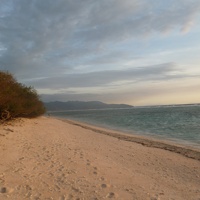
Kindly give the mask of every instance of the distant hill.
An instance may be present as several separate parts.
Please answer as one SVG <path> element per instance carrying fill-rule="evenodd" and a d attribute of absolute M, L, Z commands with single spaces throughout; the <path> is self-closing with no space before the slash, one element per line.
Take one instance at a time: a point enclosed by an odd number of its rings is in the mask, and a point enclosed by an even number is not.
<path fill-rule="evenodd" d="M 53 102 L 44 102 L 44 105 L 47 111 L 57 111 L 74 110 L 79 110 L 96 109 L 102 109 L 125 108 L 131 108 L 134 107 L 129 105 L 123 104 L 106 104 L 102 102 L 96 101 L 83 102 L 81 101 L 71 101 L 65 102 L 55 101 Z"/>

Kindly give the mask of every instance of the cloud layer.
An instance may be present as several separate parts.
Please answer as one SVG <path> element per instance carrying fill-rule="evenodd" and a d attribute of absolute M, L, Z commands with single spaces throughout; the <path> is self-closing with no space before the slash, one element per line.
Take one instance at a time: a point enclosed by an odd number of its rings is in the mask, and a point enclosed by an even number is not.
<path fill-rule="evenodd" d="M 46 89 L 50 88 L 55 90 L 71 88 L 99 87 L 113 85 L 120 83 L 120 85 L 124 81 L 131 83 L 143 82 L 150 81 L 159 81 L 181 78 L 189 77 L 189 75 L 181 74 L 177 74 L 175 75 L 171 74 L 175 69 L 175 64 L 171 63 L 166 63 L 160 65 L 144 67 L 137 68 L 124 70 L 107 70 L 95 72 L 85 73 L 69 74 L 61 76 L 50 77 L 33 80 L 29 82 L 36 86 L 37 88 Z"/>
<path fill-rule="evenodd" d="M 0 70 L 7 70 L 15 74 L 17 78 L 26 83 L 31 83 L 38 89 L 51 88 L 59 90 L 63 89 L 63 86 L 68 88 L 106 86 L 114 83 L 126 81 L 137 82 L 137 81 L 150 79 L 154 80 L 176 78 L 168 74 L 172 70 L 174 60 L 163 61 L 154 65 L 150 64 L 149 67 L 141 68 L 142 64 L 140 66 L 134 65 L 134 61 L 141 58 L 147 54 L 140 46 L 146 38 L 152 38 L 156 35 L 165 35 L 170 33 L 177 32 L 181 34 L 190 31 L 197 23 L 200 12 L 200 0 L 171 0 L 167 1 L 161 0 L 103 0 L 99 1 L 89 0 L 78 0 L 74 1 L 68 0 L 35 0 L 31 1 L 23 0 L 0 0 Z"/>

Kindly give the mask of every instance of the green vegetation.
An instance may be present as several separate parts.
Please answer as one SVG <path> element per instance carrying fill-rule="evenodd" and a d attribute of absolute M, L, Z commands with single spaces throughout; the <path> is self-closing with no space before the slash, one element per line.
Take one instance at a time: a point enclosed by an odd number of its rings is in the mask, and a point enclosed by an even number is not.
<path fill-rule="evenodd" d="M 42 102 L 40 101 L 39 97 L 34 88 L 30 87 L 28 87 L 22 84 L 17 82 L 13 76 L 9 73 L 0 71 L 0 122 L 6 121 L 14 118 L 21 117 L 36 117 L 41 115 L 45 113 L 45 109 Z"/>

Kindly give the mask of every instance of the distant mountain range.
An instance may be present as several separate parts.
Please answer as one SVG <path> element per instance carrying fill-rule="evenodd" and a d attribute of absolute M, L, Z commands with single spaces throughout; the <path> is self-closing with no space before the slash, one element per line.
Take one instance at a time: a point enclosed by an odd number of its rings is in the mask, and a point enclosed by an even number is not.
<path fill-rule="evenodd" d="M 79 110 L 96 109 L 106 109 L 123 108 L 131 108 L 134 106 L 123 104 L 108 104 L 98 101 L 91 101 L 87 102 L 77 101 L 71 101 L 65 102 L 55 101 L 53 102 L 44 102 L 44 104 L 46 108 L 47 111 L 58 111 L 75 110 Z"/>

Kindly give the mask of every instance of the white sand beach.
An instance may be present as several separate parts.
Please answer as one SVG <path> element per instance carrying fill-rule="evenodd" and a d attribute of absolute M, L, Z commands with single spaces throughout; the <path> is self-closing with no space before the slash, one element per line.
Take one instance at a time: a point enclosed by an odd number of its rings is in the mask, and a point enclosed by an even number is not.
<path fill-rule="evenodd" d="M 78 123 L 65 121 L 49 117 L 40 117 L 35 119 L 21 119 L 14 122 L 10 122 L 6 125 L 0 125 L 0 200 L 21 200 L 25 199 L 36 200 L 95 200 L 108 199 L 133 200 L 200 200 L 200 151 L 196 150 L 192 150 L 176 147 L 153 141 L 140 138 L 136 141 L 136 138 L 131 139 L 131 136 L 121 135 L 117 135 L 112 131 L 86 126 Z"/>

